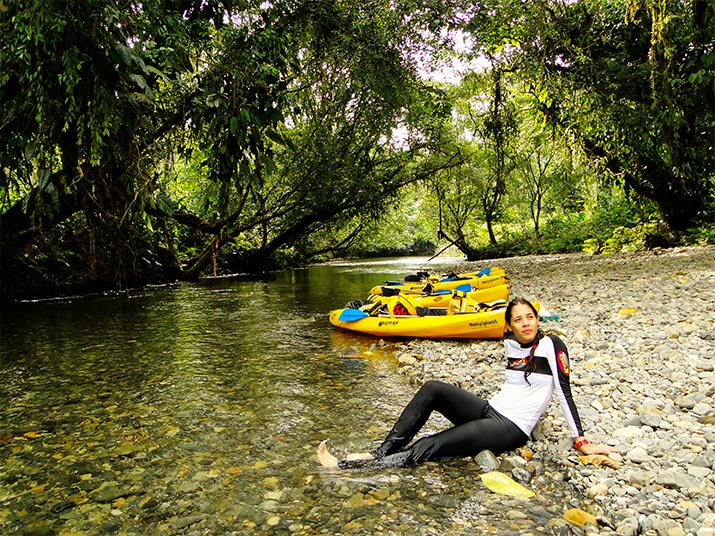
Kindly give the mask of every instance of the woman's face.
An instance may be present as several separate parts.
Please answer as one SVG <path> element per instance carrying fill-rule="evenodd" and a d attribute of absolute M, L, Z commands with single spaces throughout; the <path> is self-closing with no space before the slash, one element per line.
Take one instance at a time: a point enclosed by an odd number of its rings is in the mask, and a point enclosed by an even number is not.
<path fill-rule="evenodd" d="M 529 305 L 519 303 L 514 306 L 511 311 L 511 319 L 508 326 L 516 338 L 521 343 L 528 343 L 534 340 L 536 336 L 538 328 L 538 317 Z"/>

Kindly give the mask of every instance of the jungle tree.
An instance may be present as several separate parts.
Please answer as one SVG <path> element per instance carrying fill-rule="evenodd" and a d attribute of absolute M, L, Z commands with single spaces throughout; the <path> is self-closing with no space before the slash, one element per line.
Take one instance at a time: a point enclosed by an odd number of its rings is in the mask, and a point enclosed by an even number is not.
<path fill-rule="evenodd" d="M 482 201 L 489 189 L 486 179 L 488 171 L 483 167 L 486 157 L 479 147 L 472 144 L 462 142 L 461 150 L 468 158 L 465 164 L 455 169 L 447 169 L 434 175 L 430 181 L 437 202 L 439 227 L 438 238 L 447 240 L 449 244 L 454 246 L 470 260 L 477 259 L 479 240 L 479 227 L 483 225 L 483 217 L 481 213 Z"/>
<path fill-rule="evenodd" d="M 156 202 L 154 195 L 159 163 L 167 157 L 165 146 L 201 130 L 208 123 L 231 126 L 220 133 L 238 134 L 225 146 L 225 158 L 211 165 L 218 176 L 227 162 L 240 169 L 245 181 L 260 174 L 260 158 L 265 155 L 264 132 L 279 121 L 286 86 L 287 54 L 281 44 L 280 30 L 266 30 L 259 11 L 248 3 L 213 0 L 205 2 L 119 3 L 100 0 L 96 2 L 9 2 L 2 14 L 3 51 L 0 96 L 3 104 L 0 136 L 7 141 L 0 151 L 0 178 L 3 189 L 1 224 L 4 284 L 11 264 L 16 269 L 41 239 L 62 225 L 70 235 L 83 234 L 79 241 L 91 270 L 112 272 L 119 283 L 160 261 L 146 226 Z M 235 106 L 230 115 L 218 118 L 216 103 L 230 98 Z M 235 61 L 233 72 L 216 57 L 230 57 Z M 242 13 L 239 22 L 226 15 Z M 237 183 L 235 172 L 226 179 Z M 219 50 L 217 37 L 224 39 Z"/>
<path fill-rule="evenodd" d="M 656 203 L 664 220 L 673 230 L 683 230 L 701 221 L 712 221 L 715 184 L 715 20 L 713 0 L 662 2 L 634 1 L 627 4 L 601 0 L 587 0 L 582 2 L 542 2 L 534 5 L 529 24 L 524 25 L 519 40 L 524 66 L 531 74 L 536 102 L 545 120 L 555 128 L 565 130 L 574 135 L 591 158 L 629 191 Z"/>
<path fill-rule="evenodd" d="M 0 216 L 4 277 L 10 266 L 21 269 L 38 260 L 31 255 L 48 236 L 70 241 L 91 271 L 113 276 L 119 283 L 156 269 L 172 268 L 175 276 L 196 277 L 227 244 L 238 244 L 249 261 L 261 262 L 279 247 L 291 245 L 370 197 L 390 196 L 404 180 L 401 166 L 384 164 L 400 160 L 383 154 L 379 146 L 401 118 L 409 115 L 415 103 L 430 100 L 429 92 L 420 91 L 406 47 L 419 42 L 421 24 L 433 24 L 435 12 L 405 4 L 399 8 L 381 3 L 341 3 L 328 0 L 256 3 L 237 0 L 179 0 L 160 3 L 75 0 L 71 2 L 5 2 L 0 14 L 4 41 L 0 85 L 2 104 L 0 168 L 3 192 Z M 337 97 L 334 110 L 302 110 L 301 94 L 327 87 L 327 80 L 342 82 L 328 98 Z M 196 202 L 191 208 L 173 195 L 170 180 L 191 168 Z M 197 253 L 185 270 L 179 263 L 176 245 L 190 235 Z M 348 198 L 368 176 L 383 189 Z M 331 114 L 320 132 L 318 111 Z M 334 118 L 347 112 L 349 120 L 336 124 Z M 344 149 L 350 153 L 347 161 L 338 160 Z M 314 162 L 307 157 L 318 148 Z"/>
<path fill-rule="evenodd" d="M 484 217 L 488 231 L 490 244 L 496 245 L 497 241 L 494 229 L 494 225 L 503 209 L 502 202 L 507 189 L 507 181 L 511 168 L 510 164 L 512 160 L 508 157 L 512 152 L 513 143 L 516 138 L 517 126 L 514 116 L 513 105 L 509 102 L 508 93 L 503 81 L 504 69 L 500 66 L 493 66 L 491 72 L 493 87 L 488 111 L 485 116 L 481 131 L 483 142 L 488 149 L 488 158 L 490 163 L 488 167 L 489 177 L 489 186 L 481 198 Z"/>
<path fill-rule="evenodd" d="M 540 225 L 543 211 L 548 206 L 552 196 L 559 190 L 565 190 L 568 183 L 567 177 L 571 170 L 568 159 L 568 154 L 557 141 L 542 134 L 533 133 L 529 136 L 522 137 L 520 146 L 513 152 L 514 175 L 522 180 L 519 182 L 525 186 L 524 191 L 527 201 L 529 213 L 536 238 L 541 236 Z"/>
<path fill-rule="evenodd" d="M 495 229 L 495 225 L 502 215 L 508 180 L 513 170 L 513 149 L 518 131 L 516 116 L 509 80 L 511 76 L 508 62 L 493 56 L 490 62 L 491 67 L 484 72 L 469 73 L 450 93 L 455 112 L 450 120 L 454 123 L 449 129 L 456 151 L 465 159 L 465 165 L 460 169 L 436 176 L 432 183 L 440 208 L 440 235 L 452 243 L 471 260 L 476 255 L 478 239 L 474 230 L 480 222 L 485 222 L 490 245 L 498 245 Z"/>

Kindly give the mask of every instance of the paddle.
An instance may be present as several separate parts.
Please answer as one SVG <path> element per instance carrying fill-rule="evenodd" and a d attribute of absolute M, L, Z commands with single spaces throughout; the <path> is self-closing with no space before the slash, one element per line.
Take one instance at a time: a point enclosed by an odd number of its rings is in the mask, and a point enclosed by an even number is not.
<path fill-rule="evenodd" d="M 349 322 L 356 321 L 369 316 L 369 314 L 365 312 L 358 309 L 343 309 L 338 318 L 338 321 L 345 322 Z"/>

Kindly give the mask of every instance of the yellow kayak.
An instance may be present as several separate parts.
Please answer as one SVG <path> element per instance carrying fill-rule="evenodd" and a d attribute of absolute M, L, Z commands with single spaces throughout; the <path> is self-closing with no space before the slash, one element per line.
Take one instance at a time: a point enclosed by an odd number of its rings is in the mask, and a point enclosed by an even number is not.
<path fill-rule="evenodd" d="M 478 303 L 493 302 L 499 300 L 507 300 L 511 287 L 507 284 L 503 284 L 492 287 L 464 292 L 447 290 L 431 294 L 413 293 L 406 291 L 400 291 L 418 307 L 435 308 L 444 308 L 455 307 L 462 312 L 466 311 L 470 303 Z M 372 302 L 380 301 L 387 304 L 388 296 L 373 294 L 368 299 Z"/>
<path fill-rule="evenodd" d="M 498 339 L 504 336 L 504 315 L 506 307 L 506 301 L 503 306 L 490 311 L 470 312 L 434 316 L 400 315 L 371 316 L 358 309 L 340 309 L 331 311 L 329 315 L 330 323 L 336 327 L 380 337 L 406 337 L 436 339 L 466 338 L 471 339 Z"/>
<path fill-rule="evenodd" d="M 329 313 L 329 320 L 332 325 L 344 329 L 382 337 L 405 337 L 435 339 L 452 339 L 456 338 L 479 339 L 498 339 L 503 337 L 505 330 L 505 313 L 508 301 L 502 299 L 487 303 L 479 303 L 457 296 L 447 309 L 428 308 L 417 306 L 410 295 L 400 294 L 373 302 L 353 302 L 357 306 L 334 310 Z M 540 308 L 539 302 L 532 302 L 539 312 Z"/>
<path fill-rule="evenodd" d="M 507 284 L 509 281 L 503 268 L 496 267 L 474 272 L 468 272 L 443 276 L 430 276 L 414 282 L 404 280 L 398 281 L 389 281 L 384 285 L 375 286 L 370 291 L 371 295 L 391 294 L 397 292 L 424 293 L 432 293 L 438 291 L 458 289 L 468 291 L 490 288 L 496 286 Z"/>

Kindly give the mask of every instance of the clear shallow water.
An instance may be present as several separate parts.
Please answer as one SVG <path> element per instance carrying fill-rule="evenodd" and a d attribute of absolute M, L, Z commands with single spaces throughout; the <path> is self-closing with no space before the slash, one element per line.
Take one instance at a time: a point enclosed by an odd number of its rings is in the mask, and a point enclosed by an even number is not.
<path fill-rule="evenodd" d="M 13 305 L 2 312 L 0 367 L 0 532 L 24 534 L 379 534 L 456 534 L 463 529 L 459 509 L 475 508 L 476 468 L 466 462 L 392 470 L 378 474 L 331 472 L 318 468 L 314 454 L 318 441 L 329 436 L 342 451 L 364 450 L 376 446 L 414 390 L 395 370 L 394 344 L 380 345 L 376 339 L 335 330 L 327 321 L 327 312 L 350 300 L 364 298 L 371 286 L 425 268 L 425 259 L 336 264 L 271 275 L 264 280 L 220 279 L 105 295 L 86 296 Z M 498 523 L 499 512 L 484 511 L 485 528 Z"/>

